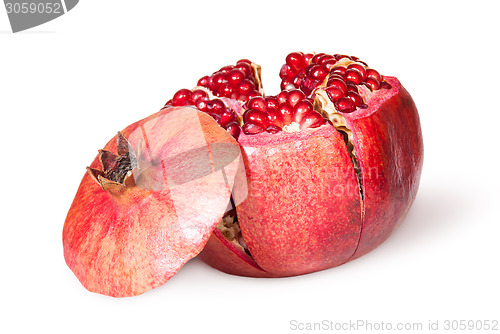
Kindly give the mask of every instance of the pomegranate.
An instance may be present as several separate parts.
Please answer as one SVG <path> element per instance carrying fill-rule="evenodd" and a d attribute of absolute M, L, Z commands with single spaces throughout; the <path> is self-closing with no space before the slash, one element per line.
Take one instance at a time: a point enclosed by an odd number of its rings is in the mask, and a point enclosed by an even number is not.
<path fill-rule="evenodd" d="M 91 290 L 114 295 L 133 295 L 154 287 L 168 279 L 184 262 L 197 255 L 211 266 L 227 273 L 255 277 L 278 277 L 298 275 L 335 267 L 363 255 L 380 245 L 403 220 L 416 196 L 423 162 L 423 146 L 418 113 L 412 98 L 395 77 L 384 76 L 356 57 L 338 54 L 311 54 L 291 52 L 280 70 L 281 90 L 277 95 L 264 95 L 259 65 L 244 59 L 201 78 L 195 88 L 178 90 L 157 115 L 170 115 L 176 131 L 184 128 L 192 135 L 196 129 L 173 119 L 189 105 L 214 119 L 207 128 L 213 135 L 212 142 L 223 143 L 229 148 L 227 153 L 219 152 L 227 177 L 215 187 L 200 195 L 204 201 L 215 201 L 218 206 L 208 213 L 199 202 L 189 203 L 191 214 L 182 217 L 188 221 L 198 214 L 196 240 L 194 245 L 174 234 L 163 234 L 148 245 L 143 256 L 137 246 L 146 234 L 143 229 L 129 230 L 130 220 L 137 223 L 137 218 L 120 216 L 115 212 L 141 212 L 149 224 L 173 215 L 174 210 L 167 200 L 162 204 L 140 207 L 137 202 L 143 203 L 145 197 L 134 193 L 146 189 L 157 194 L 168 193 L 168 187 L 155 187 L 164 179 L 158 168 L 149 173 L 142 173 L 142 181 L 147 187 L 125 192 L 126 201 L 110 200 L 107 210 L 111 213 L 102 217 L 100 210 L 90 209 L 101 196 L 114 198 L 108 184 L 125 189 L 137 189 L 137 179 L 134 174 L 135 184 L 127 185 L 139 159 L 132 158 L 123 172 L 123 149 L 114 155 L 103 153 L 94 161 L 77 194 L 65 226 L 73 226 L 72 238 L 65 243 L 67 261 L 85 286 Z M 95 242 L 106 248 L 107 233 L 88 230 L 93 220 L 108 222 L 97 224 L 118 231 L 127 230 L 129 236 L 114 239 L 115 245 L 127 242 L 141 261 L 132 262 L 125 248 L 113 248 L 116 257 L 121 259 L 120 266 L 115 268 L 113 257 L 101 255 L 90 251 Z M 159 130 L 150 135 L 162 149 L 158 151 L 160 161 L 174 143 L 164 138 Z M 124 268 L 134 274 L 141 287 L 132 289 Z M 172 264 L 167 268 L 150 264 L 149 252 L 154 252 L 156 261 Z M 187 138 L 186 143 L 176 142 L 181 150 L 193 150 Z M 172 244 L 182 248 L 178 258 L 173 259 Z M 133 124 L 123 136 L 140 127 Z M 131 147 L 142 147 L 138 141 L 130 141 Z M 231 153 L 235 146 L 235 138 L 240 151 Z M 180 221 L 170 217 L 175 226 L 180 226 Z M 100 158 L 103 170 L 96 170 Z M 92 185 L 94 191 L 81 190 Z M 105 147 L 113 147 L 116 138 Z M 86 233 L 97 236 L 90 240 Z M 230 199 L 227 190 L 232 189 Z"/>

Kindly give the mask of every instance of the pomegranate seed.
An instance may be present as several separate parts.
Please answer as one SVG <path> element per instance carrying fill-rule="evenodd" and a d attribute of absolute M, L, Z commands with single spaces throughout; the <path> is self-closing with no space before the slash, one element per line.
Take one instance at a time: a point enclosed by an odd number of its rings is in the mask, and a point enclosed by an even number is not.
<path fill-rule="evenodd" d="M 226 108 L 224 104 L 221 100 L 217 99 L 212 99 L 214 100 L 209 101 L 207 105 L 207 108 L 208 112 L 217 114 L 221 114 Z"/>
<path fill-rule="evenodd" d="M 300 73 L 293 77 L 292 82 L 295 87 L 300 87 L 300 85 L 302 81 L 305 76 L 305 74 L 304 73 Z"/>
<path fill-rule="evenodd" d="M 181 89 L 175 93 L 172 99 L 172 105 L 175 106 L 181 106 L 190 105 L 191 103 L 190 99 L 192 94 L 192 92 L 188 89 Z"/>
<path fill-rule="evenodd" d="M 293 111 L 293 120 L 298 123 L 299 123 L 306 114 L 313 111 L 313 106 L 311 102 L 307 100 L 302 100 L 295 105 Z"/>
<path fill-rule="evenodd" d="M 238 139 L 241 129 L 238 123 L 236 122 L 231 122 L 233 123 L 229 123 L 225 128 L 226 131 L 231 134 L 234 138 Z"/>
<path fill-rule="evenodd" d="M 237 63 L 236 66 L 233 67 L 240 70 L 245 74 L 245 77 L 247 77 L 251 75 L 252 74 L 252 70 L 251 65 L 245 62 L 239 62 L 241 63 Z"/>
<path fill-rule="evenodd" d="M 257 96 L 248 100 L 247 105 L 247 109 L 255 109 L 264 112 L 266 112 L 267 108 L 267 102 L 264 97 L 258 96 Z"/>
<path fill-rule="evenodd" d="M 282 91 L 290 89 L 294 89 L 295 87 L 293 83 L 291 78 L 290 78 L 287 77 L 282 80 L 280 87 Z"/>
<path fill-rule="evenodd" d="M 282 130 L 281 128 L 275 125 L 271 125 L 266 128 L 266 132 L 274 134 Z"/>
<path fill-rule="evenodd" d="M 216 72 L 212 77 L 212 82 L 215 89 L 216 87 L 216 89 L 221 87 L 228 82 L 226 78 L 226 74 L 221 72 Z"/>
<path fill-rule="evenodd" d="M 199 86 L 208 87 L 209 85 L 210 80 L 209 76 L 205 76 L 201 78 L 198 81 L 197 86 Z"/>
<path fill-rule="evenodd" d="M 221 116 L 218 114 L 210 112 L 207 112 L 208 116 L 209 115 L 216 120 L 219 125 L 221 125 Z"/>
<path fill-rule="evenodd" d="M 366 75 L 366 70 L 364 66 L 358 63 L 350 63 L 347 68 L 348 70 L 351 69 L 357 70 L 361 75 L 363 81 L 366 78 L 367 74 Z"/>
<path fill-rule="evenodd" d="M 319 65 L 323 65 L 327 60 L 334 59 L 334 57 L 330 55 L 326 55 L 326 54 L 318 58 L 318 63 Z"/>
<path fill-rule="evenodd" d="M 290 66 L 286 64 L 285 64 L 283 65 L 282 65 L 279 76 L 280 76 L 281 79 L 288 77 L 292 77 L 296 75 L 297 73 L 297 72 L 292 70 Z"/>
<path fill-rule="evenodd" d="M 323 123 L 323 118 L 319 113 L 314 111 L 309 113 L 305 115 L 304 116 L 300 122 L 300 129 L 315 128 L 321 126 Z"/>
<path fill-rule="evenodd" d="M 221 96 L 230 98 L 233 97 L 234 93 L 234 87 L 232 86 L 228 83 L 229 84 L 225 84 L 221 89 L 220 87 L 219 94 Z"/>
<path fill-rule="evenodd" d="M 325 89 L 325 90 L 328 96 L 332 102 L 334 102 L 341 98 L 345 96 L 345 93 L 340 87 L 336 86 L 330 86 Z"/>
<path fill-rule="evenodd" d="M 362 74 L 357 70 L 355 69 L 347 69 L 345 74 L 346 76 L 346 82 L 349 83 L 356 84 L 356 85 L 361 83 L 363 80 Z"/>
<path fill-rule="evenodd" d="M 250 65 L 253 63 L 248 59 L 241 59 L 237 61 L 237 64 L 242 63 L 246 63 Z"/>
<path fill-rule="evenodd" d="M 356 92 L 352 91 L 348 91 L 346 94 L 346 97 L 352 100 L 357 108 L 359 106 L 364 102 L 360 95 Z"/>
<path fill-rule="evenodd" d="M 343 58 L 351 59 L 351 57 L 347 55 L 337 54 L 334 55 L 334 56 L 337 61 Z"/>
<path fill-rule="evenodd" d="M 289 92 L 285 91 L 281 91 L 276 97 L 278 101 L 278 102 L 280 105 L 287 102 L 287 93 Z"/>
<path fill-rule="evenodd" d="M 367 70 L 366 68 L 366 76 L 367 78 L 371 78 L 376 80 L 380 82 L 382 79 L 381 75 L 376 70 L 368 68 Z"/>
<path fill-rule="evenodd" d="M 235 68 L 237 69 L 233 69 L 229 72 L 228 73 L 227 78 L 228 82 L 230 85 L 235 86 L 245 79 L 245 75 L 244 72 L 239 69 Z"/>
<path fill-rule="evenodd" d="M 304 99 L 305 99 L 305 94 L 301 91 L 297 89 L 295 89 L 287 92 L 287 100 L 289 104 L 293 107 L 295 107 L 296 104 Z"/>
<path fill-rule="evenodd" d="M 203 98 L 208 98 L 208 94 L 206 91 L 199 89 L 197 89 L 193 91 L 191 95 L 191 100 L 195 106 L 198 99 Z"/>
<path fill-rule="evenodd" d="M 388 82 L 384 81 L 383 81 L 379 83 L 381 84 L 380 85 L 379 89 L 391 89 L 392 87 Z"/>
<path fill-rule="evenodd" d="M 341 75 L 344 76 L 346 71 L 346 68 L 342 66 L 338 65 L 333 67 L 330 69 L 330 74 L 332 74 L 336 73 Z"/>
<path fill-rule="evenodd" d="M 379 89 L 380 85 L 380 82 L 377 80 L 371 77 L 368 77 L 364 82 L 368 88 L 373 91 Z"/>
<path fill-rule="evenodd" d="M 345 94 L 347 90 L 347 86 L 345 82 L 344 81 L 337 78 L 332 78 L 334 79 L 328 80 L 328 86 L 335 86 L 341 89 L 342 89 L 343 93 Z"/>
<path fill-rule="evenodd" d="M 254 90 L 253 89 L 250 93 L 249 92 L 247 96 L 248 98 L 249 99 L 250 99 L 257 96 L 260 96 L 258 91 Z"/>
<path fill-rule="evenodd" d="M 280 128 L 281 128 L 285 125 L 284 123 L 283 116 L 280 111 L 277 110 L 279 109 L 271 109 L 267 111 L 268 120 L 268 124 L 277 126 Z"/>
<path fill-rule="evenodd" d="M 305 54 L 304 57 L 305 62 L 308 64 L 310 63 L 312 58 L 313 58 L 314 55 L 309 53 L 310 54 Z"/>
<path fill-rule="evenodd" d="M 214 73 L 215 74 L 219 72 L 219 73 L 223 73 L 226 74 L 234 68 L 235 67 L 231 65 L 227 65 L 227 66 L 222 67 L 220 70 Z"/>
<path fill-rule="evenodd" d="M 324 69 L 328 72 L 334 67 L 337 62 L 334 58 L 333 58 L 326 60 L 322 65 Z"/>
<path fill-rule="evenodd" d="M 321 82 L 320 80 L 313 80 L 310 78 L 306 77 L 302 82 L 300 86 L 300 88 L 306 95 L 310 95 L 312 92 Z"/>
<path fill-rule="evenodd" d="M 238 86 L 238 93 L 241 95 L 247 95 L 256 88 L 253 82 L 247 79 L 244 79 Z"/>
<path fill-rule="evenodd" d="M 322 80 L 326 77 L 328 73 L 322 66 L 318 65 L 314 65 L 310 67 L 309 67 L 306 72 L 309 77 L 315 80 Z"/>
<path fill-rule="evenodd" d="M 312 59 L 311 58 L 311 63 L 316 64 L 318 64 L 318 59 L 326 54 L 324 53 L 319 53 L 315 55 L 314 55 Z"/>
<path fill-rule="evenodd" d="M 302 52 L 291 52 L 286 58 L 286 62 L 291 68 L 297 72 L 301 70 L 303 67 L 307 66 L 304 56 Z"/>
<path fill-rule="evenodd" d="M 207 112 L 208 110 L 208 104 L 210 100 L 207 98 L 201 98 L 197 100 L 195 104 L 196 108 L 200 110 L 200 111 Z"/>
<path fill-rule="evenodd" d="M 236 114 L 233 109 L 229 108 L 227 108 L 220 114 L 221 120 L 221 126 L 223 126 L 223 127 L 235 121 L 236 121 Z"/>
<path fill-rule="evenodd" d="M 261 126 L 261 125 L 249 122 L 247 123 L 245 123 L 242 128 L 243 132 L 248 135 L 249 134 L 256 134 L 260 133 L 264 131 L 264 127 Z"/>
<path fill-rule="evenodd" d="M 292 121 L 293 107 L 292 107 L 287 103 L 282 103 L 281 105 L 280 103 L 278 110 L 281 114 L 282 116 L 284 125 L 288 125 L 292 123 Z"/>
<path fill-rule="evenodd" d="M 264 128 L 267 127 L 267 115 L 265 112 L 255 109 L 248 109 L 245 113 L 243 118 L 245 123 L 251 122 L 252 123 L 260 125 Z"/>
<path fill-rule="evenodd" d="M 347 91 L 353 91 L 357 93 L 359 93 L 359 91 L 356 85 L 351 84 L 347 84 Z"/>
<path fill-rule="evenodd" d="M 352 112 L 356 110 L 356 107 L 353 101 L 350 99 L 346 97 L 342 97 L 335 102 L 335 107 L 338 111 L 346 113 L 348 113 Z"/>
<path fill-rule="evenodd" d="M 265 98 L 265 99 L 267 103 L 267 108 L 270 109 L 277 109 L 279 105 L 278 99 L 275 97 L 269 96 Z"/>

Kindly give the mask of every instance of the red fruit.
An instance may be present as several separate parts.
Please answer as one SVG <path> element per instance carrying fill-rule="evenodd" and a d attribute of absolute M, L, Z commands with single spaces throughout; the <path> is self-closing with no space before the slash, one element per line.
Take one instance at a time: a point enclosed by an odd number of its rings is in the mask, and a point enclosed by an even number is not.
<path fill-rule="evenodd" d="M 69 255 L 78 260 L 68 262 L 79 278 L 89 281 L 85 286 L 112 283 L 113 289 L 100 289 L 101 293 L 128 295 L 132 293 L 123 272 L 112 270 L 108 262 L 88 260 L 83 249 L 91 249 L 109 234 L 97 234 L 90 223 L 80 227 L 77 220 L 100 220 L 102 215 L 109 222 L 127 220 L 115 229 L 120 236 L 126 234 L 132 245 L 148 245 L 146 254 L 159 254 L 159 260 L 139 256 L 138 251 L 126 255 L 110 248 L 128 261 L 133 255 L 141 269 L 140 291 L 149 289 L 166 280 L 186 261 L 202 249 L 199 257 L 213 267 L 232 274 L 259 277 L 278 277 L 298 275 L 334 267 L 361 256 L 381 244 L 403 220 L 416 196 L 422 167 L 423 147 L 418 113 L 410 95 L 394 77 L 382 76 L 357 58 L 339 54 L 307 54 L 295 51 L 287 57 L 280 73 L 282 90 L 276 96 L 263 96 L 260 77 L 260 67 L 248 60 L 241 60 L 197 81 L 204 89 L 177 93 L 167 104 L 188 103 L 211 115 L 221 126 L 209 118 L 205 122 L 212 124 L 208 132 L 225 143 L 237 139 L 244 163 L 239 165 L 241 173 L 232 173 L 228 183 L 232 188 L 232 197 L 218 195 L 223 186 L 216 184 L 214 188 L 196 192 L 197 201 L 183 218 L 200 220 L 202 233 L 194 233 L 197 238 L 193 246 L 178 234 L 154 235 L 151 246 L 142 239 L 145 232 L 139 226 L 129 234 L 129 218 L 119 214 L 128 210 L 134 214 L 139 205 L 142 219 L 147 222 L 177 215 L 176 211 L 163 202 L 155 202 L 155 209 L 143 208 L 137 203 L 149 203 L 140 195 L 133 194 L 130 206 L 122 208 L 120 201 L 114 214 L 100 215 L 98 202 L 91 196 L 83 197 L 77 194 L 74 204 L 82 202 L 86 213 L 71 220 L 78 233 L 71 235 L 78 240 L 86 240 L 85 233 L 100 235 Z M 191 138 L 176 138 L 175 144 L 163 141 L 162 132 L 186 133 L 196 137 L 191 125 L 184 131 L 182 116 L 169 119 L 169 130 L 158 127 L 150 127 L 155 135 L 144 147 L 163 154 L 190 146 Z M 97 159 L 92 167 L 91 173 L 100 183 L 106 178 L 119 177 L 118 181 L 105 181 L 106 186 L 127 188 L 128 163 L 132 167 L 134 159 L 126 160 L 107 153 L 100 155 L 105 171 L 97 171 Z M 193 149 L 192 155 L 179 157 L 172 173 L 192 176 L 192 160 L 207 156 Z M 158 169 L 145 174 L 143 179 L 160 193 L 163 188 L 157 186 L 171 169 Z M 146 263 L 162 263 L 166 259 L 168 273 L 157 279 L 157 268 Z M 127 134 L 136 129 L 144 129 L 141 123 L 125 134 L 134 149 L 140 142 Z M 202 200 L 216 202 L 219 206 L 211 211 L 202 206 Z M 234 158 L 211 166 L 237 166 Z M 210 154 L 218 158 L 220 152 L 210 144 Z M 172 219 L 175 232 L 182 220 Z M 178 257 L 162 250 L 180 251 Z M 65 251 L 74 242 L 65 242 Z M 99 269 L 99 279 L 92 278 Z M 225 207 L 219 201 L 229 206 L 222 217 Z M 85 261 L 80 261 L 79 254 L 83 254 Z M 239 156 L 228 151 L 230 157 Z"/>
<path fill-rule="evenodd" d="M 239 162 L 239 148 L 235 140 L 220 127 L 207 115 L 190 108 L 171 107 L 129 126 L 109 141 L 90 166 L 81 183 L 66 219 L 63 231 L 64 254 L 66 262 L 84 286 L 91 291 L 116 297 L 138 295 L 165 283 L 186 262 L 200 252 L 226 209 Z"/>

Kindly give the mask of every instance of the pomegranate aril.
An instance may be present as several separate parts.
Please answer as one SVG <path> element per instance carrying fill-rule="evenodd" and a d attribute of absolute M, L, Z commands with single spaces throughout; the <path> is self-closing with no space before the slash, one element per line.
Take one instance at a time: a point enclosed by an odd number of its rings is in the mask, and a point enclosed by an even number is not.
<path fill-rule="evenodd" d="M 371 78 L 376 80 L 380 82 L 382 79 L 381 75 L 376 70 L 369 68 L 370 69 L 366 69 L 366 76 L 367 78 Z"/>
<path fill-rule="evenodd" d="M 284 77 L 281 83 L 280 87 L 282 91 L 284 90 L 293 89 L 295 88 L 295 84 L 294 86 L 292 78 L 290 78 L 286 77 L 285 79 Z"/>
<path fill-rule="evenodd" d="M 310 53 L 308 54 L 304 54 L 304 59 L 307 64 L 309 64 L 314 55 Z"/>
<path fill-rule="evenodd" d="M 334 59 L 334 57 L 330 55 L 325 54 L 325 55 L 322 56 L 318 58 L 318 61 L 317 59 L 319 65 L 322 65 L 327 61 L 331 59 Z"/>
<path fill-rule="evenodd" d="M 314 65 L 310 67 L 309 66 L 306 72 L 307 76 L 308 76 L 314 80 L 322 80 L 326 77 L 328 73 L 322 66 L 318 65 Z"/>
<path fill-rule="evenodd" d="M 172 99 L 172 105 L 175 106 L 184 106 L 192 104 L 190 99 L 192 94 L 191 90 L 185 89 L 181 89 L 175 93 Z"/>
<path fill-rule="evenodd" d="M 350 63 L 347 68 L 348 70 L 351 69 L 357 70 L 361 75 L 362 80 L 363 80 L 367 77 L 366 70 L 364 66 L 358 63 Z"/>
<path fill-rule="evenodd" d="M 334 103 L 336 109 L 341 112 L 348 113 L 352 112 L 356 110 L 356 107 L 354 103 L 351 99 L 346 97 L 343 97 L 339 99 Z"/>
<path fill-rule="evenodd" d="M 380 86 L 380 82 L 377 80 L 371 77 L 368 77 L 364 82 L 368 88 L 373 91 L 379 89 Z"/>
<path fill-rule="evenodd" d="M 339 74 L 343 76 L 344 76 L 346 71 L 346 67 L 338 65 L 339 66 L 335 66 L 330 69 L 330 74 Z"/>
<path fill-rule="evenodd" d="M 229 124 L 235 121 L 236 121 L 236 113 L 231 108 L 227 108 L 220 114 L 221 120 L 221 121 L 220 125 L 224 127 Z"/>
<path fill-rule="evenodd" d="M 267 111 L 268 123 L 268 124 L 277 126 L 281 128 L 285 125 L 283 118 L 283 116 L 279 110 L 277 109 L 270 109 Z"/>
<path fill-rule="evenodd" d="M 334 55 L 334 56 L 337 61 L 343 58 L 351 59 L 351 57 L 347 55 L 337 54 Z"/>
<path fill-rule="evenodd" d="M 238 60 L 236 64 L 245 63 L 249 64 L 250 65 L 253 63 L 248 59 L 241 59 L 239 60 Z"/>
<path fill-rule="evenodd" d="M 211 88 L 217 89 L 220 87 L 221 87 L 228 82 L 226 76 L 226 74 L 221 72 L 216 72 L 212 77 L 212 81 L 211 79 L 212 86 Z"/>
<path fill-rule="evenodd" d="M 326 54 L 324 53 L 319 53 L 315 55 L 314 55 L 312 59 L 311 58 L 311 63 L 314 64 L 318 64 L 318 59 Z"/>
<path fill-rule="evenodd" d="M 226 84 L 218 90 L 220 96 L 226 97 L 230 98 L 233 97 L 234 91 L 234 87 L 229 84 Z"/>
<path fill-rule="evenodd" d="M 291 52 L 286 58 L 286 64 L 288 64 L 293 70 L 297 72 L 301 70 L 303 67 L 307 66 L 307 63 L 302 52 Z"/>
<path fill-rule="evenodd" d="M 242 128 L 243 132 L 248 135 L 251 134 L 257 134 L 262 132 L 266 129 L 262 126 L 251 122 L 248 122 L 244 124 Z"/>
<path fill-rule="evenodd" d="M 329 80 L 328 81 L 327 85 L 330 87 L 331 86 L 335 86 L 341 89 L 344 93 L 344 95 L 347 91 L 347 87 L 346 83 L 342 80 L 337 78 L 333 78 Z"/>
<path fill-rule="evenodd" d="M 219 125 L 222 125 L 221 122 L 222 124 L 221 120 L 221 116 L 218 114 L 210 112 L 207 112 L 208 116 L 209 115 L 216 120 Z"/>
<path fill-rule="evenodd" d="M 287 103 L 282 103 L 281 105 L 280 103 L 278 110 L 282 116 L 284 125 L 288 125 L 292 123 L 292 121 L 293 107 L 292 107 Z"/>
<path fill-rule="evenodd" d="M 352 91 L 348 91 L 346 94 L 346 97 L 350 99 L 354 102 L 355 106 L 357 107 L 363 104 L 364 101 L 363 100 L 361 96 L 356 92 Z"/>
<path fill-rule="evenodd" d="M 271 125 L 266 128 L 266 132 L 274 134 L 282 130 L 281 127 L 279 127 L 275 125 Z"/>
<path fill-rule="evenodd" d="M 225 74 L 232 70 L 234 67 L 235 66 L 228 65 L 223 67 L 218 71 L 213 74 L 219 73 L 223 73 Z"/>
<path fill-rule="evenodd" d="M 392 87 L 389 83 L 385 81 L 381 81 L 380 84 L 379 90 L 380 89 L 391 89 Z"/>
<path fill-rule="evenodd" d="M 214 113 L 216 114 L 220 114 L 225 110 L 225 106 L 223 102 L 221 100 L 217 99 L 212 99 L 214 100 L 209 101 L 207 105 L 207 108 L 208 112 Z"/>
<path fill-rule="evenodd" d="M 241 131 L 241 129 L 238 123 L 237 122 L 233 122 L 226 125 L 225 130 L 235 138 L 238 139 L 238 137 Z"/>
<path fill-rule="evenodd" d="M 195 89 L 197 90 L 193 90 L 191 96 L 191 101 L 192 101 L 195 106 L 196 104 L 196 102 L 201 98 L 208 98 L 208 94 L 206 91 L 199 89 Z"/>
<path fill-rule="evenodd" d="M 278 101 L 278 102 L 280 105 L 287 102 L 287 97 L 288 91 L 281 91 L 276 97 Z"/>
<path fill-rule="evenodd" d="M 300 90 L 302 90 L 305 94 L 309 96 L 312 92 L 321 82 L 320 80 L 313 80 L 310 78 L 305 78 L 302 82 L 300 86 Z"/>
<path fill-rule="evenodd" d="M 264 112 L 267 110 L 267 102 L 264 97 L 259 96 L 249 99 L 246 105 L 247 107 L 247 109 L 255 109 Z"/>
<path fill-rule="evenodd" d="M 286 99 L 289 104 L 293 107 L 295 107 L 296 104 L 304 99 L 305 99 L 305 94 L 301 91 L 297 89 L 295 89 L 287 92 L 287 96 Z"/>
<path fill-rule="evenodd" d="M 292 78 L 292 82 L 295 87 L 300 87 L 300 83 L 301 85 L 303 78 L 304 80 L 305 74 L 303 73 L 299 73 L 299 74 L 295 76 Z"/>
<path fill-rule="evenodd" d="M 361 83 L 363 81 L 363 77 L 361 73 L 358 70 L 354 69 L 347 69 L 345 74 L 346 76 L 346 83 L 351 83 L 356 85 Z"/>
<path fill-rule="evenodd" d="M 200 78 L 197 83 L 197 86 L 209 87 L 210 79 L 210 77 L 209 76 L 205 76 L 201 78 Z"/>
<path fill-rule="evenodd" d="M 260 125 L 264 128 L 266 128 L 268 124 L 268 118 L 266 113 L 262 111 L 255 109 L 248 109 L 244 114 L 243 119 L 245 123 L 245 124 L 249 122 Z"/>
<path fill-rule="evenodd" d="M 235 67 L 234 65 L 234 68 L 241 70 L 245 75 L 246 78 L 252 74 L 252 69 L 249 63 L 243 62 L 239 62 L 241 63 L 237 63 Z"/>
<path fill-rule="evenodd" d="M 324 62 L 323 61 L 322 67 L 328 72 L 334 67 L 337 62 L 334 58 L 330 58 L 332 59 L 329 59 Z"/>
<path fill-rule="evenodd" d="M 292 70 L 290 66 L 286 64 L 285 64 L 283 65 L 282 65 L 279 76 L 280 76 L 281 80 L 282 79 L 295 76 L 297 73 L 296 71 Z"/>
<path fill-rule="evenodd" d="M 238 86 L 238 93 L 241 95 L 247 95 L 255 89 L 255 84 L 251 81 L 248 79 L 244 79 Z"/>
<path fill-rule="evenodd" d="M 323 123 L 323 118 L 318 112 L 314 111 L 303 116 L 303 117 L 300 122 L 300 129 L 315 128 L 321 126 Z"/>
<path fill-rule="evenodd" d="M 326 88 L 325 91 L 332 102 L 334 102 L 341 98 L 345 96 L 345 93 L 340 87 L 336 86 L 330 86 Z"/>
<path fill-rule="evenodd" d="M 356 85 L 350 84 L 345 85 L 347 86 L 347 91 L 352 91 L 358 93 L 359 93 L 358 87 Z"/>
<path fill-rule="evenodd" d="M 207 98 L 201 98 L 197 100 L 195 104 L 196 108 L 200 110 L 200 111 L 207 112 L 208 110 L 208 103 L 211 101 Z"/>
<path fill-rule="evenodd" d="M 265 98 L 267 104 L 267 108 L 270 109 L 277 109 L 279 105 L 278 99 L 275 97 L 269 96 Z"/>
<path fill-rule="evenodd" d="M 227 79 L 228 83 L 233 86 L 237 85 L 238 84 L 245 79 L 245 75 L 244 72 L 239 69 L 232 69 L 232 70 L 228 72 Z"/>
<path fill-rule="evenodd" d="M 313 106 L 311 102 L 307 100 L 302 100 L 295 105 L 293 111 L 293 121 L 299 123 L 305 115 L 313 111 Z"/>

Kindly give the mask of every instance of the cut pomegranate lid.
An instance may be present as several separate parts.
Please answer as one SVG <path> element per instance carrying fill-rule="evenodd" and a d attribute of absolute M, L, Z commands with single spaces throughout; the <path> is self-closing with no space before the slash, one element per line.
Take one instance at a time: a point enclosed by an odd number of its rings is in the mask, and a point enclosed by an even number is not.
<path fill-rule="evenodd" d="M 240 149 L 236 141 L 208 115 L 188 107 L 171 107 L 129 126 L 109 141 L 90 166 L 82 181 L 66 219 L 63 234 L 64 253 L 67 264 L 86 288 L 91 291 L 117 297 L 138 295 L 163 284 L 187 262 L 201 251 L 226 210 L 241 159 Z"/>

